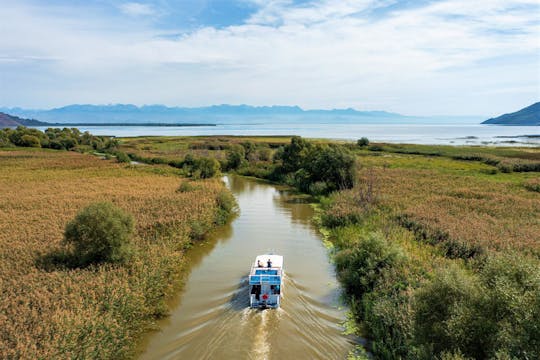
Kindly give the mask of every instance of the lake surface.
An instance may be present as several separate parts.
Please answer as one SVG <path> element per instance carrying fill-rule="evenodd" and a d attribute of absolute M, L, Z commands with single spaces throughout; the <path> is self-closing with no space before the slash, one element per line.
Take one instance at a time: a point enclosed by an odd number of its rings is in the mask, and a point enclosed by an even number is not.
<path fill-rule="evenodd" d="M 96 135 L 112 135 L 122 137 L 140 136 L 179 135 L 184 136 L 207 135 L 298 135 L 311 138 L 344 139 L 355 140 L 361 137 L 367 137 L 370 141 L 383 142 L 425 144 L 453 144 L 458 145 L 469 144 L 473 145 L 494 144 L 505 146 L 529 145 L 536 146 L 540 145 L 540 138 L 523 137 L 523 135 L 540 135 L 540 126 L 511 126 L 481 125 L 479 119 L 459 118 L 427 118 L 397 119 L 364 118 L 360 119 L 340 118 L 329 120 L 304 120 L 296 118 L 274 118 L 268 119 L 260 118 L 220 121 L 214 121 L 208 120 L 207 123 L 215 123 L 217 126 L 175 127 L 141 126 L 119 127 L 109 127 L 105 125 L 87 126 L 80 126 L 81 130 L 87 130 Z"/>
<path fill-rule="evenodd" d="M 142 359 L 345 359 L 349 351 L 353 349 L 356 339 L 343 335 L 341 323 L 345 320 L 345 311 L 340 302 L 340 288 L 326 250 L 318 233 L 311 223 L 313 208 L 300 197 L 290 194 L 286 189 L 244 178 L 232 176 L 226 178 L 229 187 L 236 196 L 240 209 L 240 215 L 230 224 L 220 229 L 204 244 L 195 246 L 189 253 L 190 265 L 189 277 L 170 316 L 160 323 L 161 330 L 150 334 Z M 247 276 L 255 256 L 272 251 L 284 256 L 285 280 L 283 290 L 282 308 L 265 310 L 249 309 L 249 290 Z"/>

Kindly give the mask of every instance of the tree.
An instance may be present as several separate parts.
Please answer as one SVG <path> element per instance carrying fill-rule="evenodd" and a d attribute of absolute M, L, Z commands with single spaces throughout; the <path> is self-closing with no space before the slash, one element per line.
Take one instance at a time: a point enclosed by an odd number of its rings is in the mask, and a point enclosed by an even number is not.
<path fill-rule="evenodd" d="M 304 139 L 299 136 L 293 136 L 291 139 L 291 143 L 285 146 L 282 151 L 277 154 L 276 160 L 282 160 L 282 169 L 284 173 L 296 172 L 298 170 L 303 167 L 305 160 L 308 155 L 309 151 L 312 145 Z"/>
<path fill-rule="evenodd" d="M 361 147 L 364 147 L 369 145 L 369 141 L 368 138 L 364 137 L 361 138 L 357 140 L 357 145 Z"/>
<path fill-rule="evenodd" d="M 312 184 L 323 181 L 326 185 L 326 191 L 329 192 L 342 189 L 348 189 L 354 187 L 355 175 L 355 157 L 350 151 L 343 147 L 339 146 L 318 146 L 313 148 L 307 160 L 304 165 L 305 170 L 307 171 L 309 183 Z M 302 190 L 309 190 L 309 185 L 307 188 Z"/>
<path fill-rule="evenodd" d="M 129 256 L 130 242 L 134 229 L 134 221 L 131 215 L 109 202 L 101 202 L 92 204 L 80 211 L 72 221 L 67 224 L 64 234 L 64 243 L 73 247 L 74 255 L 79 265 L 84 266 L 91 263 L 108 262 L 124 262 Z"/>
<path fill-rule="evenodd" d="M 243 146 L 235 144 L 236 145 L 231 146 L 231 147 L 227 153 L 227 168 L 230 169 L 237 169 L 241 167 L 241 166 L 245 164 L 245 158 L 246 154 L 245 149 Z"/>

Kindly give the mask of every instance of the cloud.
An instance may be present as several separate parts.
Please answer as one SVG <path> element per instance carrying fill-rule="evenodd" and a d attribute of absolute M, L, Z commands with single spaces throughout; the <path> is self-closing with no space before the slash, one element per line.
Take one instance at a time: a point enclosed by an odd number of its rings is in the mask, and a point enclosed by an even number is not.
<path fill-rule="evenodd" d="M 137 17 L 144 16 L 152 16 L 158 14 L 152 5 L 134 2 L 130 2 L 119 5 L 119 8 L 121 12 L 129 16 Z"/>
<path fill-rule="evenodd" d="M 3 8 L 5 36 L 0 37 L 0 58 L 8 59 L 56 59 L 38 66 L 21 60 L 20 69 L 14 72 L 11 60 L 8 75 L 0 60 L 0 72 L 19 85 L 0 91 L 0 96 L 15 105 L 34 102 L 57 105 L 73 102 L 100 102 L 166 103 L 172 105 L 202 105 L 216 103 L 297 104 L 307 108 L 353 107 L 363 109 L 381 109 L 411 114 L 453 114 L 505 112 L 503 108 L 517 108 L 540 98 L 540 43 L 540 23 L 536 15 L 540 7 L 536 1 L 520 0 L 445 0 L 425 3 L 411 8 L 396 1 L 356 0 L 324 0 L 299 3 L 283 0 L 253 0 L 260 8 L 245 23 L 219 28 L 202 26 L 191 32 L 178 35 L 178 30 L 160 28 L 155 24 L 128 18 L 157 14 L 156 6 L 146 3 L 125 3 L 123 13 L 131 15 L 126 19 L 66 6 L 54 11 L 15 2 Z M 55 79 L 57 87 L 54 97 L 48 97 L 47 88 Z M 25 71 L 43 80 L 43 85 L 33 83 Z"/>

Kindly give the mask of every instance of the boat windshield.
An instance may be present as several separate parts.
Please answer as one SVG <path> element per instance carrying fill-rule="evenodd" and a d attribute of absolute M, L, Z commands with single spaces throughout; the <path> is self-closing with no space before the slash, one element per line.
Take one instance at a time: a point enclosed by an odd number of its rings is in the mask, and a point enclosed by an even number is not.
<path fill-rule="evenodd" d="M 278 275 L 278 270 L 276 269 L 258 269 L 255 271 L 255 275 Z"/>

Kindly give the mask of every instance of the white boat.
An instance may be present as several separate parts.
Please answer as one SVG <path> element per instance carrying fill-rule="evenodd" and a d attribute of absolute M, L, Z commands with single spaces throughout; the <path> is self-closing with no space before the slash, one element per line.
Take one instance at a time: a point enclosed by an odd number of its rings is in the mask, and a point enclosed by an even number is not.
<path fill-rule="evenodd" d="M 257 256 L 251 268 L 249 277 L 250 293 L 250 307 L 255 308 L 279 308 L 283 294 L 283 256 L 271 254 L 266 254 Z"/>

